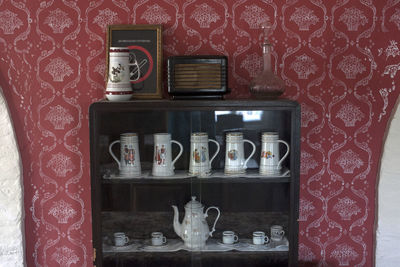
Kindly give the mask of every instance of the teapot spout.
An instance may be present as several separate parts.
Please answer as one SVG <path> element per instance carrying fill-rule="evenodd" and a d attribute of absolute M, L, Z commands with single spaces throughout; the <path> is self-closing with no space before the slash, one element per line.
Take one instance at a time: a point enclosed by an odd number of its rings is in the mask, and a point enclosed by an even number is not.
<path fill-rule="evenodd" d="M 173 205 L 172 206 L 172 207 L 174 211 L 173 227 L 176 234 L 180 237 L 181 237 L 182 230 L 182 226 L 179 222 L 179 212 L 177 206 Z"/>

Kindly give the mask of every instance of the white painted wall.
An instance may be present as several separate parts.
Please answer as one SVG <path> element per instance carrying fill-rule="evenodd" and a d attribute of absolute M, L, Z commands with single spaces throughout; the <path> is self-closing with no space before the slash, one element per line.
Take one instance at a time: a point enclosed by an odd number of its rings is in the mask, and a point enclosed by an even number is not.
<path fill-rule="evenodd" d="M 388 127 L 387 139 L 384 145 L 378 187 L 378 215 L 376 237 L 376 256 L 375 261 L 377 267 L 400 267 L 400 104 L 400 98 L 399 96 L 391 123 Z"/>
<path fill-rule="evenodd" d="M 22 184 L 22 167 L 19 152 L 13 127 L 7 104 L 4 97 L 2 89 L 0 87 L 0 267 L 10 267 L 25 266 L 24 229 L 23 189 Z"/>

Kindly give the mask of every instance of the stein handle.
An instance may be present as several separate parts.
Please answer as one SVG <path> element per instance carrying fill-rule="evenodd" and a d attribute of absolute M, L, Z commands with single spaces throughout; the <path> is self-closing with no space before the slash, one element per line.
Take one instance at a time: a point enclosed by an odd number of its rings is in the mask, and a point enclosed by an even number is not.
<path fill-rule="evenodd" d="M 174 165 L 177 160 L 179 159 L 183 152 L 183 147 L 181 143 L 177 141 L 173 140 L 171 140 L 171 143 L 177 144 L 179 146 L 180 150 L 178 154 L 171 163 L 171 169 L 175 169 Z"/>
<path fill-rule="evenodd" d="M 252 145 L 253 149 L 251 153 L 245 161 L 243 165 L 244 169 L 247 169 L 247 163 L 249 160 L 254 154 L 256 150 L 256 146 L 255 145 L 252 141 L 245 139 L 243 139 L 243 142 L 246 142 Z"/>
<path fill-rule="evenodd" d="M 279 169 L 281 165 L 281 164 L 283 161 L 288 155 L 290 150 L 289 145 L 288 143 L 282 140 L 277 140 L 278 143 L 282 143 L 286 145 L 287 148 L 287 152 L 285 154 L 281 159 L 282 160 L 279 160 L 277 167 Z"/>
<path fill-rule="evenodd" d="M 212 206 L 208 208 L 207 208 L 205 212 L 205 217 L 208 217 L 208 211 L 211 209 L 216 209 L 218 213 L 213 225 L 212 229 L 209 234 L 212 237 L 213 232 L 215 231 L 215 227 L 218 220 L 220 216 L 220 211 L 218 207 Z"/>
<path fill-rule="evenodd" d="M 212 162 L 215 158 L 220 150 L 220 146 L 218 142 L 217 141 L 212 139 L 208 139 L 209 143 L 210 141 L 216 144 L 217 145 L 217 149 L 213 156 L 212 155 L 210 162 L 209 160 L 210 171 L 211 169 L 211 164 Z"/>
<path fill-rule="evenodd" d="M 113 141 L 109 146 L 109 152 L 113 158 L 118 164 L 119 170 L 121 167 L 121 166 L 120 162 L 117 157 L 116 157 L 112 151 L 112 146 L 117 143 L 120 143 L 120 140 L 115 140 L 117 141 Z"/>

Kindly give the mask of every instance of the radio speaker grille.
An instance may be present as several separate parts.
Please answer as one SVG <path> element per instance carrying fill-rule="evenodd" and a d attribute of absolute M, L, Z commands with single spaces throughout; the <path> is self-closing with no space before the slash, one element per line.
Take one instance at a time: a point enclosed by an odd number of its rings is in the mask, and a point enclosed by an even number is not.
<path fill-rule="evenodd" d="M 175 89 L 196 88 L 202 88 L 217 89 L 222 87 L 221 64 L 215 64 L 199 63 L 197 64 L 176 64 L 174 73 Z"/>

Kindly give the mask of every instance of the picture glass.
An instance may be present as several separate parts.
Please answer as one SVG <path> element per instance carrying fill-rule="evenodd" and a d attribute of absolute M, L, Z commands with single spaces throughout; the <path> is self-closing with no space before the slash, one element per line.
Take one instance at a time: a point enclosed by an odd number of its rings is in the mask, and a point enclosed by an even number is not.
<path fill-rule="evenodd" d="M 130 51 L 129 59 L 130 79 L 132 88 L 134 93 L 145 94 L 151 94 L 156 93 L 157 89 L 157 44 L 157 30 L 111 30 L 111 41 L 110 45 L 113 47 L 128 47 Z"/>

